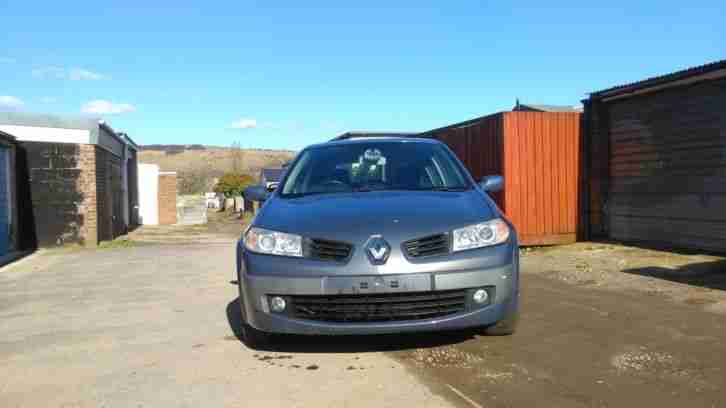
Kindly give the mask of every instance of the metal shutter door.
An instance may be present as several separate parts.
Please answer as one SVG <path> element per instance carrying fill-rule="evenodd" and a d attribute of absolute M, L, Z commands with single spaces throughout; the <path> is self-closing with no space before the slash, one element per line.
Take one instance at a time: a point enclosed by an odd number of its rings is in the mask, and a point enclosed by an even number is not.
<path fill-rule="evenodd" d="M 0 146 L 0 255 L 5 255 L 9 250 L 9 235 L 10 231 L 9 224 L 9 215 L 10 211 L 9 206 L 9 187 L 8 182 L 9 178 L 8 169 L 9 162 L 8 157 L 8 149 Z"/>

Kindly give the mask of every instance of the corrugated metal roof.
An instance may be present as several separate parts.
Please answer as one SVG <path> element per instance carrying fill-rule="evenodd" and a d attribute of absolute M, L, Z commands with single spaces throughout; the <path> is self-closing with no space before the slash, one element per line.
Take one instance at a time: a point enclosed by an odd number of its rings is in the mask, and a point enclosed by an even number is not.
<path fill-rule="evenodd" d="M 140 147 L 136 143 L 127 133 L 123 132 L 118 132 L 118 136 L 124 139 L 126 144 L 130 146 L 135 150 L 140 150 Z"/>
<path fill-rule="evenodd" d="M 2 131 L 0 131 L 0 141 L 3 141 L 7 143 L 14 143 L 16 142 L 16 138 L 12 135 Z"/>
<path fill-rule="evenodd" d="M 526 110 L 545 112 L 582 112 L 582 108 L 575 106 L 553 105 L 540 104 L 518 103 L 513 109 L 513 111 Z"/>
<path fill-rule="evenodd" d="M 591 97 L 608 97 L 616 95 L 640 90 L 664 84 L 669 82 L 676 81 L 721 70 L 726 68 L 726 59 L 718 61 L 664 75 L 652 77 L 647 79 L 627 84 L 617 86 L 591 93 Z"/>

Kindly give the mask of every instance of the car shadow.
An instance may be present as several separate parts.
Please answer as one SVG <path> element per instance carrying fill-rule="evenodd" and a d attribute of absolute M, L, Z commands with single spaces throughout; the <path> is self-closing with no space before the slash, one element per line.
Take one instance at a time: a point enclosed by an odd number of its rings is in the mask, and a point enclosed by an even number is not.
<path fill-rule="evenodd" d="M 255 346 L 254 349 L 259 350 L 279 352 L 314 353 L 352 353 L 408 350 L 412 349 L 429 348 L 457 344 L 473 338 L 476 333 L 470 330 L 412 333 L 403 334 L 369 335 L 349 336 L 351 335 L 333 336 L 285 335 L 273 336 L 265 346 Z M 227 305 L 226 310 L 227 319 L 231 329 L 237 339 L 244 344 L 243 323 L 238 297 Z"/>
<path fill-rule="evenodd" d="M 638 268 L 624 269 L 622 272 L 643 276 L 656 278 L 685 284 L 713 289 L 726 290 L 726 260 L 715 260 L 715 261 L 695 263 L 684 265 L 674 269 L 655 266 Z"/>

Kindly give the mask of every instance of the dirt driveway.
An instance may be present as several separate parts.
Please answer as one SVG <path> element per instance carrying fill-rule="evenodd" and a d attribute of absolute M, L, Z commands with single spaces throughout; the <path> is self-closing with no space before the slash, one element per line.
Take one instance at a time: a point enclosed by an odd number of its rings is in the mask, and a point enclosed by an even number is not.
<path fill-rule="evenodd" d="M 0 274 L 0 407 L 267 407 L 431 407 L 450 406 L 442 397 L 435 395 L 398 362 L 369 346 L 332 353 L 323 349 L 292 353 L 262 352 L 247 349 L 235 334 L 240 329 L 236 286 L 232 284 L 234 248 L 231 241 L 224 244 L 192 245 L 162 245 L 88 251 L 57 251 L 30 259 Z"/>
<path fill-rule="evenodd" d="M 397 336 L 329 338 L 286 337 L 268 351 L 248 350 L 239 339 L 240 327 L 236 288 L 233 284 L 233 232 L 206 244 L 179 243 L 98 250 L 57 251 L 32 258 L 0 272 L 0 400 L 4 406 L 112 407 L 125 406 L 437 407 L 442 406 L 478 407 L 543 406 L 551 407 L 658 406 L 670 407 L 723 406 L 726 396 L 726 316 L 717 312 L 724 292 L 716 287 L 690 286 L 628 272 L 634 281 L 627 288 L 616 285 L 617 279 L 597 275 L 614 264 L 629 270 L 616 255 L 583 247 L 529 252 L 523 256 L 523 318 L 520 330 L 514 337 L 484 338 L 470 332 Z M 704 302 L 685 301 L 695 294 L 711 300 Z M 680 290 L 690 293 L 681 298 L 671 295 Z M 589 270 L 580 266 L 584 258 L 592 266 Z"/>

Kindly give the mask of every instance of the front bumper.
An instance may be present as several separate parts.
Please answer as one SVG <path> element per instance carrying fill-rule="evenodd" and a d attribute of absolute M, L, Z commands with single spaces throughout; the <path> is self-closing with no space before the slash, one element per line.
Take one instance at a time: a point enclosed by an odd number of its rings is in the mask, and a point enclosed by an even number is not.
<path fill-rule="evenodd" d="M 309 269 L 315 265 L 306 264 L 307 260 L 278 258 L 249 253 L 240 247 L 238 254 L 238 269 L 242 314 L 246 323 L 259 330 L 272 333 L 342 335 L 398 333 L 408 332 L 449 330 L 490 325 L 503 319 L 518 309 L 518 252 L 508 245 L 503 247 L 487 249 L 483 251 L 497 251 L 498 262 L 492 264 L 491 257 L 482 257 L 483 263 L 467 262 L 468 269 L 456 270 L 416 271 L 411 273 L 385 274 L 387 279 L 400 277 L 405 287 L 394 289 L 387 287 L 364 290 L 360 289 L 359 283 L 383 275 L 343 275 L 326 273 L 316 276 L 304 274 L 277 274 L 270 270 L 271 262 L 279 264 L 275 268 Z M 470 309 L 454 314 L 429 319 L 374 322 L 332 322 L 303 319 L 271 312 L 266 299 L 266 295 L 328 295 L 402 292 L 409 291 L 437 291 L 478 288 L 479 287 L 494 288 L 494 297 L 487 306 Z M 501 251 L 512 251 L 504 256 Z"/>

